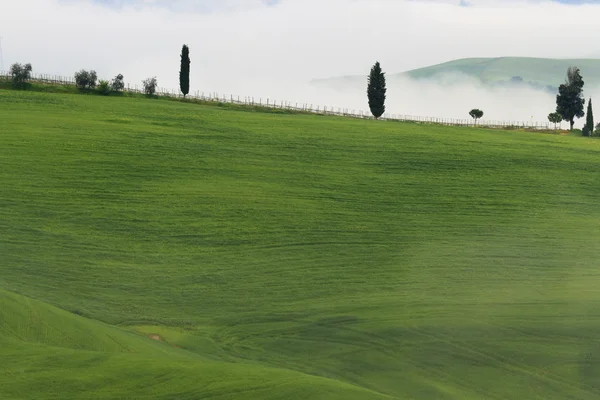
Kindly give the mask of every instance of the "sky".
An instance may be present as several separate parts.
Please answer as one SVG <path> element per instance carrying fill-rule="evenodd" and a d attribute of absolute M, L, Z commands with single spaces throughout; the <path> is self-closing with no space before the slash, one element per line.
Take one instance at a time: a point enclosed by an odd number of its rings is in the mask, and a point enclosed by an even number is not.
<path fill-rule="evenodd" d="M 135 86 L 148 77 L 156 76 L 160 87 L 177 88 L 181 45 L 190 46 L 192 91 L 259 97 L 367 110 L 364 89 L 351 88 L 345 93 L 317 89 L 308 84 L 312 79 L 351 75 L 366 75 L 377 59 L 388 74 L 400 72 L 460 58 L 475 57 L 525 56 L 562 58 L 600 58 L 600 48 L 591 44 L 600 43 L 599 2 L 519 0 L 31 0 L 3 1 L 0 25 L 3 69 L 15 62 L 31 62 L 36 73 L 72 76 L 79 69 L 95 69 L 100 77 L 109 79 L 122 72 L 127 83 Z M 429 115 L 461 118 L 463 107 L 484 103 L 489 109 L 485 116 L 494 119 L 523 119 L 533 113 L 542 121 L 554 102 L 551 95 L 532 92 L 519 93 L 527 98 L 515 103 L 511 95 L 478 87 L 476 82 L 461 81 L 451 87 L 421 86 L 414 82 L 407 82 L 388 89 L 389 112 L 412 115 Z"/>

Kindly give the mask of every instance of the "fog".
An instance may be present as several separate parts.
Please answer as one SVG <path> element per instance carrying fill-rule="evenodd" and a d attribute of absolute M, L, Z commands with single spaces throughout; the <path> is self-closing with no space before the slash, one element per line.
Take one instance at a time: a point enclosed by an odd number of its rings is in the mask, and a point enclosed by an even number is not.
<path fill-rule="evenodd" d="M 485 114 L 483 120 L 522 123 L 548 123 L 547 116 L 556 109 L 556 94 L 531 88 L 514 86 L 492 87 L 484 84 L 478 79 L 458 74 L 443 74 L 430 79 L 417 80 L 406 77 L 391 76 L 387 81 L 386 114 L 395 114 L 399 116 L 412 116 L 461 119 L 470 120 L 469 111 L 474 108 L 482 109 Z M 342 108 L 368 113 L 368 103 L 366 95 L 367 76 L 362 80 L 328 81 L 312 84 L 308 83 L 290 84 L 279 87 L 273 87 L 259 81 L 240 83 L 239 87 L 246 89 L 241 96 L 252 95 L 256 101 L 269 99 L 269 102 L 285 100 L 301 105 L 305 103 L 311 106 Z M 585 98 L 600 98 L 600 87 L 586 87 L 584 91 Z M 585 122 L 584 118 L 576 121 L 575 127 L 581 128 Z M 236 92 L 218 93 L 228 97 Z M 566 128 L 568 124 L 563 122 L 562 127 Z"/>
<path fill-rule="evenodd" d="M 405 76 L 391 75 L 387 80 L 386 115 L 393 114 L 399 116 L 449 118 L 470 120 L 469 111 L 475 107 L 484 110 L 484 121 L 511 121 L 517 123 L 548 123 L 547 116 L 556 109 L 556 94 L 524 86 L 515 86 L 495 87 L 483 84 L 479 79 L 461 74 L 441 74 L 429 79 L 412 79 Z M 199 94 L 216 92 L 220 96 L 229 97 L 254 97 L 254 101 L 277 102 L 286 101 L 299 106 L 306 104 L 314 108 L 318 107 L 339 108 L 357 112 L 361 111 L 368 113 L 368 101 L 366 96 L 367 78 L 366 73 L 363 78 L 354 77 L 342 80 L 333 79 L 314 82 L 281 81 L 277 86 L 268 80 L 255 80 L 239 81 L 231 85 L 222 85 L 222 90 L 206 91 L 198 90 Z M 584 89 L 584 98 L 600 98 L 600 87 L 591 87 L 587 85 Z M 585 122 L 585 118 L 576 120 L 575 127 L 582 128 Z M 567 127 L 568 123 L 563 123 L 561 127 Z"/>
<path fill-rule="evenodd" d="M 600 5 L 592 4 L 573 6 L 548 1 L 508 0 L 437 1 L 415 0 L 170 0 L 21 0 L 3 3 L 0 18 L 4 70 L 13 62 L 32 62 L 35 72 L 71 76 L 78 69 L 95 69 L 101 78 L 110 78 L 119 73 L 125 74 L 125 81 L 133 85 L 150 76 L 156 76 L 161 87 L 177 88 L 181 44 L 190 45 L 192 64 L 191 79 L 192 91 L 208 92 L 366 110 L 365 85 L 369 68 L 377 59 L 389 75 L 458 58 L 516 56 L 575 58 L 600 56 L 589 44 L 600 42 L 597 18 L 600 13 Z M 484 109 L 486 120 L 544 121 L 554 107 L 555 97 L 545 92 L 525 89 L 487 88 L 466 78 L 444 77 L 445 83 L 389 79 L 388 104 L 389 113 L 468 119 L 468 110 L 474 107 Z M 365 82 L 338 90 L 324 89 L 308 84 L 312 79 L 348 75 L 365 75 Z M 585 97 L 600 91 L 586 86 Z"/>

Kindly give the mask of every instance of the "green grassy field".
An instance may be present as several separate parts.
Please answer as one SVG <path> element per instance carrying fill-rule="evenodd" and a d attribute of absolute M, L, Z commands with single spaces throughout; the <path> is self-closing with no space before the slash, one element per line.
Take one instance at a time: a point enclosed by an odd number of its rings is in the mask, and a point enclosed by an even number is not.
<path fill-rule="evenodd" d="M 144 99 L 0 91 L 0 399 L 540 399 L 599 399 L 600 391 L 600 140 L 538 133 L 508 132 L 303 115 L 280 115 Z"/>

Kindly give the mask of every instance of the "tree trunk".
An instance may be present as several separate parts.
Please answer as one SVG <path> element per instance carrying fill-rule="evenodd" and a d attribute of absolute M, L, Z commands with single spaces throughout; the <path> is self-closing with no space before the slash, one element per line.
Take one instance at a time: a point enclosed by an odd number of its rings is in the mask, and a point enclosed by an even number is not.
<path fill-rule="evenodd" d="M 570 120 L 570 129 L 572 132 L 574 124 L 574 120 Z"/>

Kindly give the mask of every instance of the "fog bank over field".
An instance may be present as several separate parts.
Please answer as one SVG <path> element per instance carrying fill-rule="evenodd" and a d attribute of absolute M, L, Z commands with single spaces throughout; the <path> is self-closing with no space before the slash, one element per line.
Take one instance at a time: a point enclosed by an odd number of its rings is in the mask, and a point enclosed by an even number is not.
<path fill-rule="evenodd" d="M 445 74 L 431 79 L 416 79 L 394 76 L 388 79 L 388 94 L 386 104 L 387 113 L 409 116 L 415 116 L 462 119 L 470 119 L 468 112 L 474 108 L 482 109 L 485 114 L 483 119 L 491 121 L 546 122 L 548 114 L 556 110 L 556 93 L 514 85 L 509 85 L 502 87 L 492 87 L 484 85 L 478 79 L 458 74 Z M 245 94 L 252 94 L 256 101 L 269 99 L 270 102 L 284 100 L 296 103 L 340 108 L 369 112 L 366 94 L 366 85 L 367 79 L 365 75 L 364 84 L 360 84 L 354 79 L 338 79 L 324 83 L 320 82 L 274 85 L 259 81 L 253 82 L 240 82 L 230 89 L 241 89 L 240 95 L 243 100 Z M 589 97 L 600 99 L 600 87 L 584 87 L 586 102 Z M 583 118 L 576 121 L 575 126 L 581 128 L 585 122 Z M 567 123 L 562 123 L 563 128 L 569 127 Z"/>

